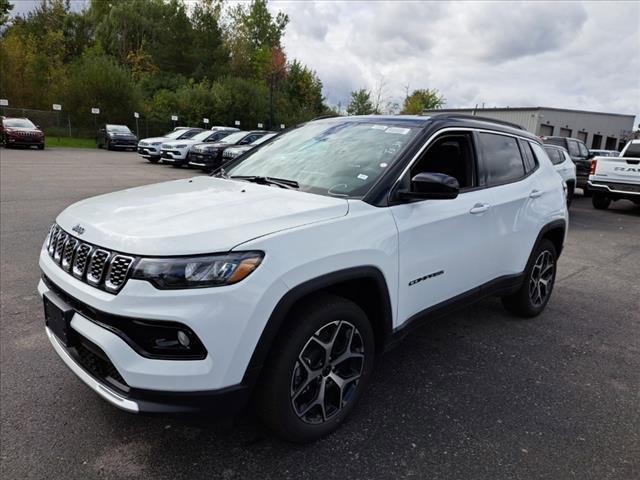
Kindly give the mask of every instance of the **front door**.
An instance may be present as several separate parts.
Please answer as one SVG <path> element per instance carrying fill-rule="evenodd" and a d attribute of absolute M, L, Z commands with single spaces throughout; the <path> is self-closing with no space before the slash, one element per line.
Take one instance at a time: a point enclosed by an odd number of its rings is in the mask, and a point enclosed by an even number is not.
<path fill-rule="evenodd" d="M 457 198 L 445 200 L 425 200 L 395 205 L 391 208 L 399 233 L 399 301 L 398 320 L 400 325 L 414 315 L 463 293 L 469 292 L 491 279 L 497 252 L 493 241 L 495 225 L 490 196 L 479 181 L 473 136 L 470 132 L 446 132 L 436 138 L 401 181 L 401 188 L 410 189 L 410 179 L 418 173 L 427 172 L 444 173 L 457 179 L 461 190 Z"/>

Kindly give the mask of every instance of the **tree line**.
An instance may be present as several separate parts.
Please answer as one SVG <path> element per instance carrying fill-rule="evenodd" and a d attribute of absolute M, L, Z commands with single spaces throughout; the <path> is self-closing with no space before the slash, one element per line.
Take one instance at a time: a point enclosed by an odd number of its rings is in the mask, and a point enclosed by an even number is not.
<path fill-rule="evenodd" d="M 87 9 L 72 12 L 69 0 L 44 0 L 28 14 L 9 20 L 11 0 L 0 0 L 0 98 L 9 98 L 12 106 L 48 110 L 54 103 L 61 104 L 66 113 L 86 119 L 91 107 L 100 108 L 102 118 L 113 123 L 130 123 L 134 112 L 151 121 L 168 122 L 172 115 L 178 115 L 182 124 L 200 124 L 205 116 L 214 124 L 232 125 L 238 119 L 244 127 L 261 123 L 270 128 L 281 124 L 293 125 L 320 115 L 342 113 L 337 109 L 328 107 L 322 95 L 322 83 L 316 72 L 299 61 L 287 57 L 282 42 L 289 19 L 285 13 L 270 13 L 266 0 L 257 0 L 231 5 L 222 0 L 201 0 L 187 5 L 183 0 L 91 0 Z M 362 89 L 353 92 L 345 111 L 349 114 L 400 113 L 419 113 L 426 108 L 438 108 L 444 104 L 444 98 L 435 90 L 416 90 L 407 96 L 401 109 L 397 106 L 382 106 L 382 89 L 375 92 Z"/>
<path fill-rule="evenodd" d="M 201 124 L 203 117 L 210 118 L 212 124 L 231 124 L 240 119 L 242 126 L 295 124 L 328 112 L 322 95 L 322 83 L 315 72 L 295 59 L 288 59 L 282 46 L 282 40 L 289 18 L 283 13 L 271 14 L 265 0 L 228 6 L 220 0 L 201 0 L 188 6 L 181 0 L 139 0 L 117 1 L 92 0 L 85 10 L 78 12 L 71 11 L 69 0 L 44 0 L 31 12 L 8 23 L 9 1 L 0 0 L 0 29 L 0 98 L 10 99 L 11 105 L 23 108 L 51 109 L 53 103 L 63 104 L 64 111 L 89 113 L 91 107 L 100 108 L 101 116 L 111 122 L 130 122 L 134 111 L 150 120 L 168 121 L 171 115 L 178 115 L 181 123 Z"/>

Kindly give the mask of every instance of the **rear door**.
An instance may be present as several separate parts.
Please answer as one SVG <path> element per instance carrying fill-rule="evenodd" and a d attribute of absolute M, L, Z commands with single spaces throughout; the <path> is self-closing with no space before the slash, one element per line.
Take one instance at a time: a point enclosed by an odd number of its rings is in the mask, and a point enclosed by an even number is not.
<path fill-rule="evenodd" d="M 477 137 L 482 161 L 482 168 L 495 216 L 496 228 L 493 238 L 500 250 L 499 257 L 496 261 L 493 270 L 494 278 L 521 273 L 524 269 L 533 241 L 537 236 L 539 229 L 538 213 L 536 213 L 536 205 L 546 193 L 537 178 L 538 164 L 536 157 L 531 151 L 530 143 L 525 140 L 520 141 L 515 137 L 508 134 L 480 132 Z"/>

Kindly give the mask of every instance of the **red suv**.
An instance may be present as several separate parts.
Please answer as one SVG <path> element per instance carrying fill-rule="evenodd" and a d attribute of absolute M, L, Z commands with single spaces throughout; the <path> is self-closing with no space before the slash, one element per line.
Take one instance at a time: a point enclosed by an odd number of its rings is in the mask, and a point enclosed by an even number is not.
<path fill-rule="evenodd" d="M 37 146 L 40 150 L 44 149 L 45 143 L 45 137 L 44 132 L 35 125 L 27 118 L 16 118 L 2 117 L 0 127 L 0 135 L 6 148 L 19 145 L 26 146 Z"/>

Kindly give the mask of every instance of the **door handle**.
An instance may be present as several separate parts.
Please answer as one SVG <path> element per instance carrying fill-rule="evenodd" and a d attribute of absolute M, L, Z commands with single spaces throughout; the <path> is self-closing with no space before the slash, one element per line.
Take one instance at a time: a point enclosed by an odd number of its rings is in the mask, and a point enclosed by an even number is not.
<path fill-rule="evenodd" d="M 541 195 L 542 197 L 543 192 L 539 190 L 535 189 L 529 194 L 530 198 L 539 198 Z"/>
<path fill-rule="evenodd" d="M 478 214 L 487 212 L 490 208 L 490 204 L 483 204 L 477 203 L 471 208 L 470 213 L 473 214 Z"/>

